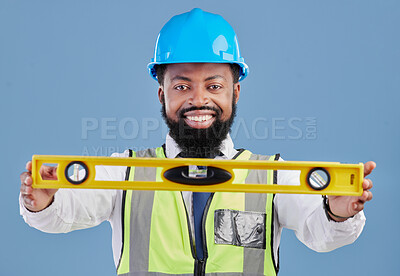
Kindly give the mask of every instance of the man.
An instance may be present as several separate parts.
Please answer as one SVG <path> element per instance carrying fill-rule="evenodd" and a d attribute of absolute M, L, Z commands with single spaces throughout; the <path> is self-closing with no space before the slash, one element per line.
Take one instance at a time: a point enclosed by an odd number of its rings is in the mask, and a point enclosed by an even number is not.
<path fill-rule="evenodd" d="M 364 192 L 361 197 L 331 197 L 323 201 L 320 196 L 276 194 L 216 193 L 169 192 L 165 191 L 125 191 L 32 189 L 31 162 L 27 164 L 27 172 L 21 173 L 21 213 L 27 223 L 36 228 L 48 232 L 64 232 L 91 227 L 107 220 L 112 224 L 114 261 L 119 275 L 277 275 L 279 268 L 278 250 L 283 226 L 294 230 L 299 240 L 316 251 L 328 251 L 353 242 L 361 233 L 365 220 L 362 210 L 366 201 L 372 200 L 372 182 L 366 178 L 363 184 Z M 116 157 L 150 157 L 169 158 L 192 157 L 247 160 L 254 159 L 280 160 L 279 155 L 267 156 L 252 154 L 248 151 L 235 149 L 229 134 L 240 93 L 240 81 L 247 76 L 248 68 L 240 54 L 236 36 L 232 28 L 222 17 L 196 9 L 174 17 L 162 29 L 157 40 L 154 59 L 148 66 L 150 73 L 159 83 L 158 95 L 162 108 L 162 114 L 170 130 L 164 146 L 139 152 L 128 150 L 121 154 L 112 154 Z M 157 181 L 161 176 L 157 168 L 112 167 L 106 166 L 96 169 L 96 179 L 111 180 L 144 180 Z M 235 183 L 252 182 L 296 185 L 300 179 L 298 173 L 287 171 L 264 172 L 243 170 L 235 176 Z M 41 172 L 43 179 L 56 179 L 56 168 L 43 167 Z M 376 164 L 368 161 L 365 165 L 365 175 L 370 174 Z"/>

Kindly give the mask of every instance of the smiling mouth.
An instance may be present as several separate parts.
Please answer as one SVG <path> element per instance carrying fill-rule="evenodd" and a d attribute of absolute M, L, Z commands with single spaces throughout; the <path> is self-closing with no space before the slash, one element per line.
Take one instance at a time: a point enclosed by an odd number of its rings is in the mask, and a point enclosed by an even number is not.
<path fill-rule="evenodd" d="M 204 129 L 209 127 L 212 125 L 216 118 L 216 114 L 212 114 L 209 112 L 206 113 L 202 112 L 194 111 L 190 111 L 192 112 L 188 112 L 183 115 L 184 120 L 188 126 L 198 129 Z"/>
<path fill-rule="evenodd" d="M 180 116 L 186 123 L 189 127 L 199 129 L 204 129 L 210 127 L 220 115 L 220 111 L 216 108 L 210 107 L 202 107 L 198 108 L 194 107 L 190 107 L 192 108 L 185 109 L 181 111 Z"/>
<path fill-rule="evenodd" d="M 214 117 L 211 115 L 202 115 L 198 116 L 185 116 L 186 119 L 196 122 L 204 122 L 212 119 Z"/>

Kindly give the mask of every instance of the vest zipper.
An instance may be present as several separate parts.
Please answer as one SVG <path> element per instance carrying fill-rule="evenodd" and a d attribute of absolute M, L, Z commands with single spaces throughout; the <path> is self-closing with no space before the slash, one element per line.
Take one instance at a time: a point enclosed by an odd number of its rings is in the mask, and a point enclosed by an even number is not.
<path fill-rule="evenodd" d="M 195 265 L 194 276 L 204 276 L 205 274 L 205 267 L 206 261 L 204 260 L 200 260 L 196 259 L 195 261 Z"/>
<path fill-rule="evenodd" d="M 208 256 L 207 243 L 205 226 L 208 213 L 214 194 L 215 193 L 212 193 L 207 201 L 204 211 L 202 219 L 202 223 L 201 227 L 202 231 L 203 253 L 204 257 L 202 260 L 196 259 L 195 271 L 194 275 L 203 276 L 205 275 L 205 272 L 206 264 Z"/>
<path fill-rule="evenodd" d="M 206 261 L 208 257 L 208 252 L 207 248 L 206 235 L 205 227 L 206 219 L 210 205 L 214 195 L 214 193 L 212 193 L 207 201 L 204 211 L 202 219 L 202 229 L 203 243 L 203 247 L 204 259 L 201 260 L 197 259 L 192 233 L 191 228 L 189 217 L 186 206 L 184 202 L 183 194 L 181 192 L 181 197 L 184 204 L 189 235 L 191 248 L 192 256 L 195 260 L 194 272 L 194 276 L 204 276 L 205 274 Z"/>
<path fill-rule="evenodd" d="M 191 228 L 188 212 L 186 207 L 185 200 L 184 200 L 182 192 L 181 191 L 181 196 L 185 210 L 186 218 L 188 228 L 190 243 L 192 256 L 195 260 L 196 258 L 196 254 L 193 240 Z"/>
<path fill-rule="evenodd" d="M 197 259 L 196 255 L 194 255 L 195 257 L 195 268 L 194 275 L 197 276 L 205 276 L 206 264 L 208 257 L 207 241 L 206 236 L 206 230 L 205 228 L 206 220 L 211 203 L 214 196 L 214 193 L 212 193 L 207 201 L 204 211 L 202 219 L 202 227 L 201 225 L 202 231 L 203 252 L 204 258 L 201 260 Z M 245 150 L 243 149 L 242 149 L 238 151 L 238 153 L 231 159 L 235 159 Z"/>

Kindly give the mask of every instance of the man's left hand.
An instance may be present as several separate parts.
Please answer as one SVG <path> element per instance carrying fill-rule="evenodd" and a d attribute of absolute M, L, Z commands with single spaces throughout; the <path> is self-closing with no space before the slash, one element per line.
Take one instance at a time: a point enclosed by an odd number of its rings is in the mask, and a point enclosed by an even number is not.
<path fill-rule="evenodd" d="M 371 200 L 373 196 L 370 190 L 373 186 L 373 182 L 369 179 L 365 178 L 362 184 L 363 189 L 363 193 L 360 197 L 346 196 L 328 196 L 329 205 L 331 212 L 336 215 L 344 218 L 339 218 L 329 215 L 332 219 L 339 222 L 341 221 L 345 221 L 346 219 L 355 215 L 364 209 L 365 203 Z M 368 176 L 376 167 L 376 162 L 370 161 L 364 164 L 364 177 Z"/>

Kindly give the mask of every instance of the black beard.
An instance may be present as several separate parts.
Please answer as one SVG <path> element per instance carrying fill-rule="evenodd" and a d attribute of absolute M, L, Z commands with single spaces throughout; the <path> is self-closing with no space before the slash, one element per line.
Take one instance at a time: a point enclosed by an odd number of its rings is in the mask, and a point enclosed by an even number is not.
<path fill-rule="evenodd" d="M 230 130 L 236 115 L 236 106 L 235 99 L 233 99 L 232 106 L 232 113 L 229 119 L 225 121 L 220 120 L 221 110 L 219 109 L 206 106 L 199 107 L 193 107 L 179 111 L 178 122 L 176 122 L 167 117 L 165 106 L 165 102 L 163 101 L 161 110 L 162 116 L 170 130 L 170 135 L 175 141 L 182 151 L 180 155 L 183 157 L 192 158 L 213 158 L 219 154 L 222 142 L 227 136 Z M 193 110 L 211 110 L 216 112 L 214 123 L 210 127 L 203 129 L 192 128 L 185 122 L 183 114 Z"/>

